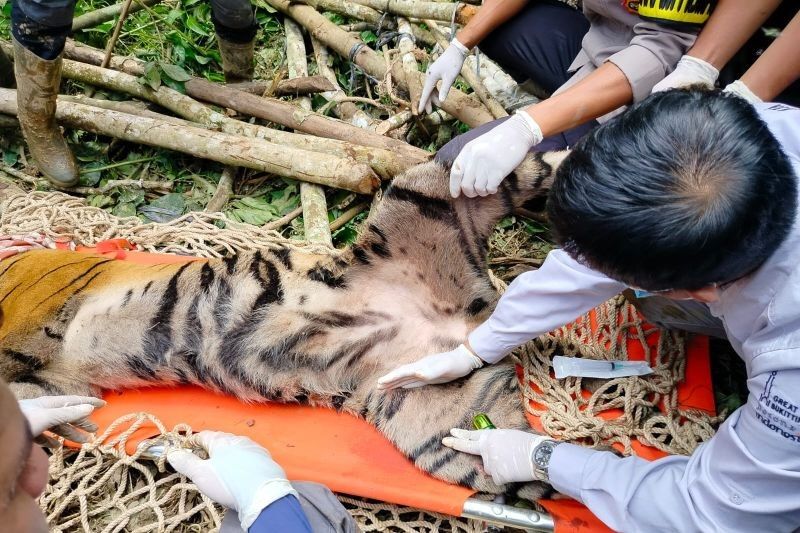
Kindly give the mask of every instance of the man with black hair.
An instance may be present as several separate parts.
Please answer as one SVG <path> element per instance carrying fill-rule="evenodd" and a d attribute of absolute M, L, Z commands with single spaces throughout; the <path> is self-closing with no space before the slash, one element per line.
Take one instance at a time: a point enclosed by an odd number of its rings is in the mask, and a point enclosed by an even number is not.
<path fill-rule="evenodd" d="M 800 524 L 800 215 L 797 208 L 800 167 L 800 110 L 781 104 L 751 104 L 734 95 L 694 90 L 674 90 L 653 95 L 584 138 L 562 164 L 548 202 L 549 216 L 562 249 L 551 252 L 540 269 L 520 275 L 509 287 L 489 319 L 473 331 L 459 348 L 402 366 L 379 380 L 379 388 L 413 387 L 446 382 L 462 377 L 481 365 L 496 362 L 527 341 L 567 323 L 630 286 L 675 300 L 674 305 L 691 304 L 706 311 L 708 323 L 717 322 L 747 366 L 749 399 L 721 425 L 716 435 L 688 457 L 673 456 L 651 462 L 634 457 L 624 458 L 516 430 L 467 431 L 456 427 L 442 443 L 463 452 L 481 455 L 487 472 L 499 483 L 543 479 L 560 491 L 581 501 L 612 529 L 624 531 L 794 531 Z"/>

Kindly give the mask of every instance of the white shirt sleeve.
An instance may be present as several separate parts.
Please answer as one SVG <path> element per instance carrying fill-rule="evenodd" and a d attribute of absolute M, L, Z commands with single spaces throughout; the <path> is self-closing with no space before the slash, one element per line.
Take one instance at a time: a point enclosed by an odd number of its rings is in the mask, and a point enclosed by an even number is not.
<path fill-rule="evenodd" d="M 469 343 L 475 353 L 485 361 L 491 363 L 497 362 L 517 347 L 542 334 L 567 324 L 625 289 L 625 285 L 614 280 L 579 263 L 562 250 L 555 250 L 549 253 L 542 266 L 537 270 L 521 274 L 511 283 L 488 320 L 476 328 L 469 336 Z"/>
<path fill-rule="evenodd" d="M 758 531 L 793 532 L 800 524 L 800 369 L 761 373 L 747 381 L 750 392 L 747 404 L 736 411 L 724 422 L 715 436 L 689 456 L 672 456 L 651 462 L 636 457 L 620 458 L 609 452 L 600 452 L 570 444 L 560 444 L 554 451 L 549 467 L 550 478 L 554 488 L 582 502 L 609 527 L 624 532 Z"/>

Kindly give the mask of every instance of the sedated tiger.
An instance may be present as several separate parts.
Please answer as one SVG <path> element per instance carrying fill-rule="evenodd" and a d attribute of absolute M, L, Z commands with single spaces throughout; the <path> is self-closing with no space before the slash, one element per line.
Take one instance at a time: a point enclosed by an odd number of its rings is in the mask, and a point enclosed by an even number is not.
<path fill-rule="evenodd" d="M 152 385 L 192 383 L 251 402 L 274 401 L 330 406 L 362 417 L 375 426 L 421 469 L 439 478 L 488 493 L 509 493 L 536 500 L 553 490 L 539 482 L 499 487 L 484 473 L 479 459 L 441 446 L 451 427 L 467 427 L 475 412 L 485 412 L 499 427 L 531 430 L 526 421 L 514 365 L 508 362 L 484 367 L 453 384 L 377 392 L 376 379 L 398 365 L 456 347 L 491 311 L 498 297 L 487 274 L 487 241 L 496 223 L 527 200 L 545 193 L 565 152 L 530 155 L 502 184 L 498 194 L 483 198 L 449 197 L 449 172 L 437 163 L 424 163 L 395 178 L 368 219 L 355 245 L 335 255 L 314 255 L 284 248 L 235 255 L 224 259 L 152 266 L 140 265 L 77 252 L 46 250 L 26 252 L 0 262 L 0 371 L 20 399 L 50 394 L 97 394 L 100 389 L 121 389 Z"/>

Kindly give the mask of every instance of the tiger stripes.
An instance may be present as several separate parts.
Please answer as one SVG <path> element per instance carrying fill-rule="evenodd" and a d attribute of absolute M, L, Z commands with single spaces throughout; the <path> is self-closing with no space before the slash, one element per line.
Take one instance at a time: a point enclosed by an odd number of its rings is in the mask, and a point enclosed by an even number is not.
<path fill-rule="evenodd" d="M 487 275 L 486 246 L 494 225 L 511 210 L 547 190 L 563 153 L 532 155 L 503 184 L 498 194 L 484 198 L 449 198 L 447 170 L 433 162 L 419 165 L 394 180 L 364 225 L 355 245 L 335 255 L 315 255 L 285 248 L 244 253 L 217 260 L 194 260 L 183 263 L 148 266 L 67 251 L 46 250 L 26 252 L 0 262 L 0 370 L 19 398 L 49 394 L 96 394 L 99 390 L 190 383 L 228 394 L 247 402 L 279 401 L 328 406 L 366 418 L 421 468 L 438 477 L 492 494 L 509 491 L 534 500 L 551 490 L 539 483 L 499 487 L 482 471 L 480 459 L 442 447 L 441 440 L 452 427 L 468 427 L 475 412 L 485 412 L 499 427 L 528 429 L 513 364 L 489 365 L 454 383 L 408 390 L 376 391 L 376 379 L 398 365 L 456 347 L 471 329 L 487 318 L 498 297 Z"/>

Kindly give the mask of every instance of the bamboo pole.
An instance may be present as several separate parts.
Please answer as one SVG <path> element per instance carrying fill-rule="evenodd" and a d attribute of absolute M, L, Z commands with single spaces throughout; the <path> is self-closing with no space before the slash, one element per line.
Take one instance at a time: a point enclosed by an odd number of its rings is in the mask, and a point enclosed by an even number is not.
<path fill-rule="evenodd" d="M 301 203 L 303 210 L 304 235 L 306 240 L 313 243 L 325 244 L 329 246 L 333 245 L 328 219 L 328 213 L 325 193 L 322 187 L 307 183 L 301 183 L 300 189 Z M 286 56 L 290 79 L 307 76 L 308 74 L 306 51 L 302 32 L 300 28 L 293 20 L 286 18 L 284 24 L 286 39 Z M 311 100 L 307 97 L 300 97 L 298 100 L 299 106 L 308 111 L 312 110 Z"/>
<path fill-rule="evenodd" d="M 310 6 L 299 4 L 292 4 L 290 0 L 267 0 L 270 5 L 292 18 L 307 29 L 311 35 L 343 57 L 352 61 L 372 76 L 381 79 L 385 76 L 387 69 L 385 62 L 377 53 L 365 46 L 363 42 L 349 35 Z M 473 128 L 494 119 L 479 99 L 464 94 L 453 87 L 442 106 L 446 111 Z M 395 77 L 405 89 L 406 87 L 401 64 L 396 64 L 397 72 Z M 422 84 L 425 75 L 419 71 L 416 76 Z"/>
<path fill-rule="evenodd" d="M 508 113 L 503 107 L 489 92 L 476 72 L 469 67 L 465 61 L 461 69 L 461 74 L 464 79 L 472 88 L 475 93 L 489 110 L 496 119 L 507 117 Z M 431 20 L 424 21 L 430 27 L 432 34 L 436 37 L 438 45 L 445 51 L 450 45 L 447 39 L 444 35 L 435 21 Z"/>
<path fill-rule="evenodd" d="M 72 32 L 76 32 L 85 29 L 97 26 L 105 22 L 114 18 L 123 11 L 125 2 L 95 10 L 74 18 L 72 24 Z M 140 10 L 147 6 L 151 6 L 160 2 L 160 0 L 136 0 L 130 7 L 128 12 L 132 13 Z"/>
<path fill-rule="evenodd" d="M 478 11 L 478 7 L 461 3 L 446 3 L 416 0 L 349 0 L 361 5 L 370 7 L 376 10 L 391 13 L 397 15 L 419 19 L 430 19 L 450 23 L 453 19 L 457 24 L 466 25 Z"/>
<path fill-rule="evenodd" d="M 353 191 L 365 194 L 370 193 L 378 186 L 379 180 L 369 167 L 352 160 L 324 154 L 295 149 L 255 139 L 193 127 L 176 128 L 173 124 L 150 118 L 97 108 L 64 100 L 56 108 L 56 119 L 67 126 L 128 141 L 177 151 L 228 165 L 247 167 L 282 176 Z M 17 115 L 16 90 L 0 89 L 0 114 Z"/>

